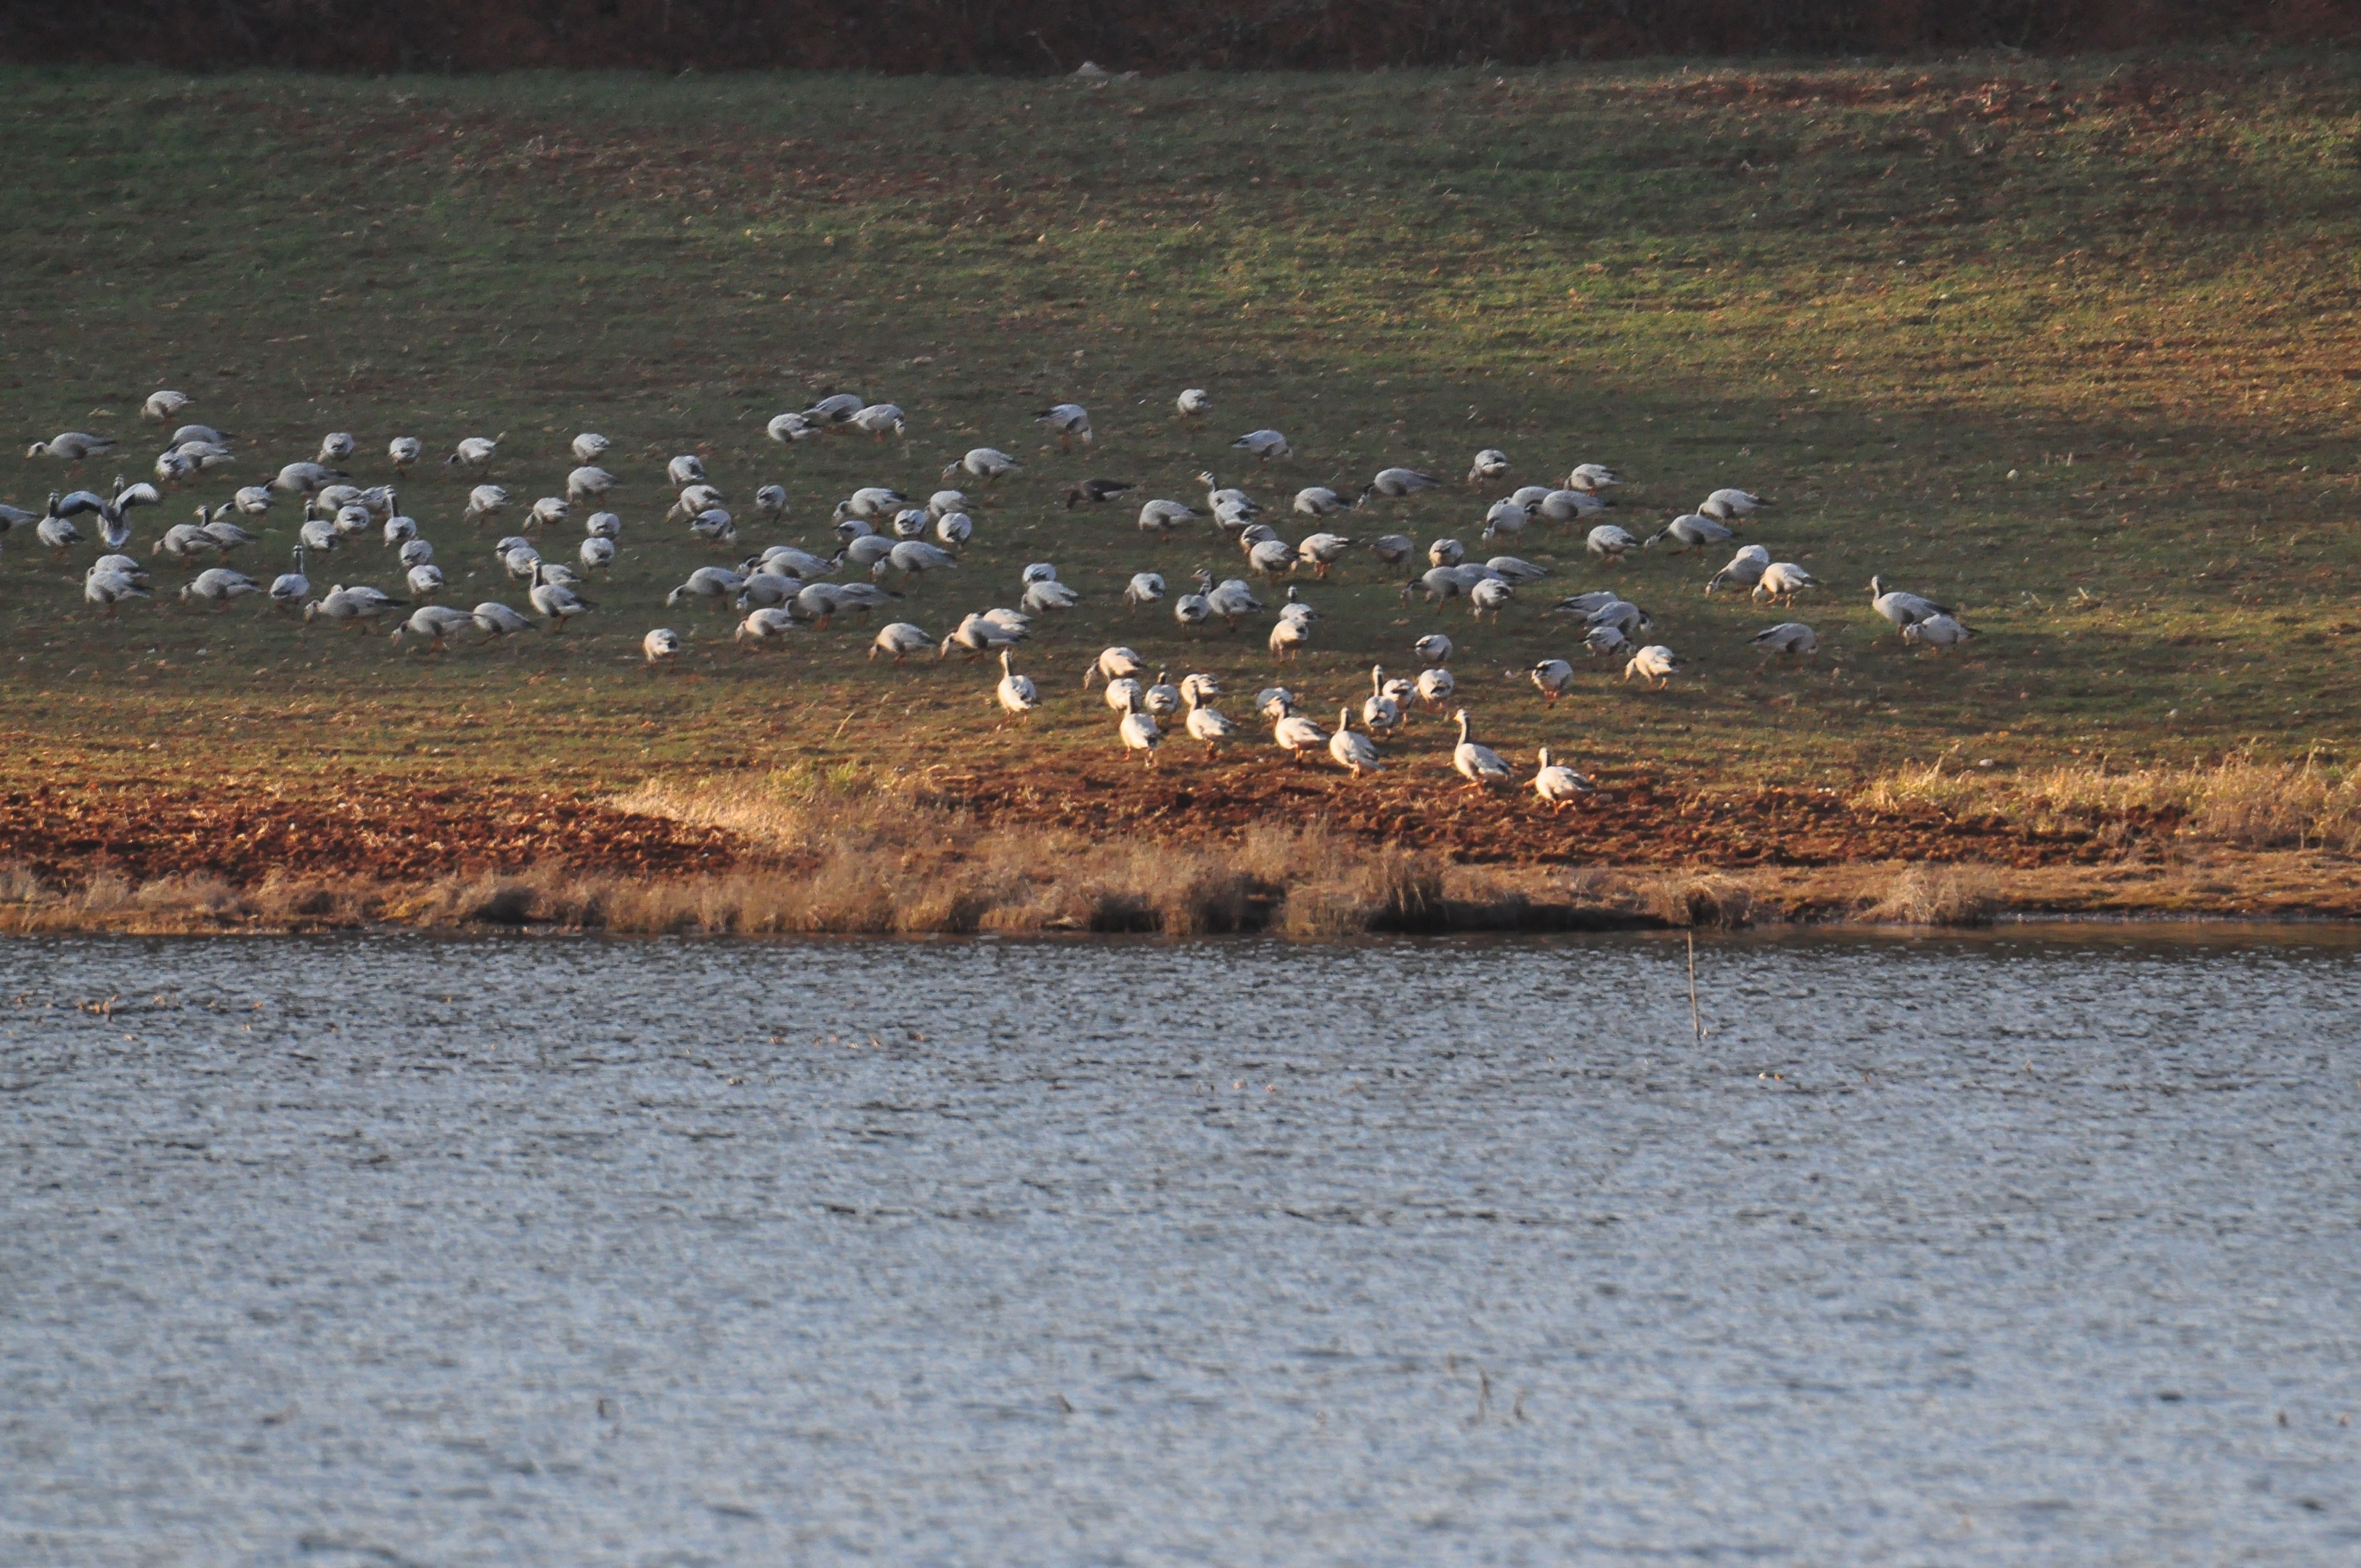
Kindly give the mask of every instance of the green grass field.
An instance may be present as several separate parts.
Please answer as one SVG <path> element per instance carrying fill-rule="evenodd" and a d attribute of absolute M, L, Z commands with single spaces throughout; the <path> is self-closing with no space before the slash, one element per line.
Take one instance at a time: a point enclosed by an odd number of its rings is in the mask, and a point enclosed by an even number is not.
<path fill-rule="evenodd" d="M 810 757 L 991 770 L 1112 743 L 1112 716 L 1075 689 L 1087 657 L 1112 641 L 1249 692 L 1272 675 L 1262 630 L 1200 639 L 1115 598 L 1131 571 L 1244 570 L 1213 532 L 1148 540 L 1126 507 L 1060 510 L 1066 482 L 1100 472 L 1202 504 L 1201 466 L 1270 499 L 1400 462 L 1448 476 L 1454 488 L 1352 519 L 1345 532 L 1475 538 L 1490 499 L 1457 482 L 1477 447 L 1506 448 L 1521 485 L 1597 460 L 1623 472 L 1620 521 L 1642 535 L 1723 484 L 1778 499 L 1756 538 L 1825 585 L 1793 613 L 1821 630 L 1819 668 L 1756 676 L 1749 634 L 1785 616 L 1698 589 L 1728 551 L 1598 568 L 1572 539 L 1532 532 L 1510 550 L 1555 567 L 1494 627 L 1399 603 L 1399 574 L 1363 553 L 1308 595 L 1329 617 L 1291 686 L 1329 713 L 1439 620 L 1462 647 L 1454 667 L 1490 740 L 1708 777 L 1836 784 L 1947 752 L 2008 762 L 2343 749 L 2355 728 L 2356 393 L 2361 393 L 2361 62 L 2334 56 L 1995 60 L 1885 67 L 1649 65 L 1357 76 L 1182 76 L 1093 90 L 1049 81 L 545 75 L 375 80 L 9 71 L 8 247 L 0 499 L 37 510 L 48 489 L 145 473 L 163 433 L 137 410 L 160 386 L 240 438 L 241 464 L 139 518 L 139 541 L 351 430 L 356 483 L 388 478 L 387 438 L 508 434 L 495 476 L 523 504 L 561 488 L 577 430 L 613 437 L 624 554 L 575 631 L 432 659 L 277 618 L 254 599 L 216 619 L 168 600 L 93 620 L 78 592 L 92 546 L 58 564 L 20 529 L 0 560 L 8 781 L 392 776 L 621 789 L 650 774 Z M 741 661 L 725 617 L 662 609 L 662 593 L 718 553 L 662 524 L 664 457 L 698 451 L 741 515 L 757 484 L 785 484 L 796 516 L 743 542 L 822 543 L 832 501 L 860 483 L 928 492 L 941 464 L 978 443 L 1016 452 L 1029 470 L 989 493 L 963 569 L 919 579 L 899 614 L 939 637 L 966 610 L 1016 602 L 1020 565 L 1046 558 L 1088 597 L 1023 658 L 1054 699 L 1030 735 L 996 734 L 983 667 L 870 663 L 859 621 Z M 1578 642 L 1543 606 L 1604 582 L 1645 606 L 1693 673 L 1654 696 L 1601 668 L 1548 716 L 1521 671 Z M 460 526 L 466 486 L 423 469 L 402 488 L 463 605 L 503 594 L 487 529 Z M 829 388 L 905 406 L 907 445 L 840 438 L 776 446 L 763 422 Z M 1984 636 L 1961 659 L 1912 656 L 1867 608 L 1870 575 L 1958 605 Z M 1069 397 L 1094 411 L 1098 454 L 1061 457 L 1027 415 Z M 650 678 L 637 642 L 658 623 L 697 632 L 697 680 Z M 122 463 L 25 460 L 25 444 L 71 428 L 122 436 Z M 372 537 L 313 565 L 313 581 L 401 582 Z M 1298 456 L 1258 475 L 1225 444 L 1261 424 L 1286 430 Z M 245 570 L 280 571 L 297 509 L 282 502 Z M 1212 389 L 1214 417 L 1183 429 L 1170 400 L 1184 385 Z M 1402 749 L 1426 767 L 1444 750 L 1430 724 Z"/>

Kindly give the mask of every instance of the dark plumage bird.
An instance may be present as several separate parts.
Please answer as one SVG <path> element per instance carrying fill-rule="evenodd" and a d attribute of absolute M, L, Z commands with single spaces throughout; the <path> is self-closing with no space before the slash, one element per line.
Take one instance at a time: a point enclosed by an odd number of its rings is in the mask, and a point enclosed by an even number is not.
<path fill-rule="evenodd" d="M 1095 477 L 1082 481 L 1071 488 L 1066 499 L 1066 509 L 1071 510 L 1079 502 L 1102 503 L 1136 488 L 1136 483 Z"/>

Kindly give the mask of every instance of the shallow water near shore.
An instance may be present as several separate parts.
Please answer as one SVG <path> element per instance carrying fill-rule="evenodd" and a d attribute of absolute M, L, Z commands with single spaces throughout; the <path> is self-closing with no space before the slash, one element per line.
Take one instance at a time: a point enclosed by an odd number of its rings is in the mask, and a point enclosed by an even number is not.
<path fill-rule="evenodd" d="M 800 942 L 568 938 L 25 939 L 0 944 L 0 1560 L 13 1564 L 1544 1563 L 1664 1559 L 1791 1563 L 2343 1563 L 2361 1552 L 2361 943 L 2340 928 L 2039 927 L 1939 938 L 1719 935 L 1698 940 L 1699 1046 L 1681 937 L 1360 942 Z"/>

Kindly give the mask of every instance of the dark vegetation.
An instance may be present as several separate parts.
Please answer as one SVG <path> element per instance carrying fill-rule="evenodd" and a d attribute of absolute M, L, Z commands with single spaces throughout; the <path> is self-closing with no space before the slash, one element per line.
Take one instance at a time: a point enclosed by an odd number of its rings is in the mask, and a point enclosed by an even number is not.
<path fill-rule="evenodd" d="M 339 71 L 476 71 L 538 67 L 730 70 L 774 68 L 1033 74 L 1069 71 L 1087 59 L 1113 70 L 1347 69 L 1766 53 L 1839 56 L 1985 48 L 2047 50 L 2175 45 L 2361 41 L 2361 0 L 880 0 L 854 6 L 822 0 L 128 0 L 91 8 L 21 0 L 0 9 L 0 59 L 136 62 L 183 69 L 270 65 Z"/>

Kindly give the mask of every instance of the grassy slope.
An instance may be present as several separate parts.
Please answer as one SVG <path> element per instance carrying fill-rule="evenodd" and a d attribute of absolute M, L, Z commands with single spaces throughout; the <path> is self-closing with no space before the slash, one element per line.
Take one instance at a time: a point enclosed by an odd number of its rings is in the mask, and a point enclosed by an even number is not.
<path fill-rule="evenodd" d="M 1061 479 L 1106 471 L 1188 499 L 1237 431 L 1276 423 L 1299 448 L 1263 493 L 1412 462 L 1457 477 L 1478 445 L 1508 448 L 1525 483 L 1595 458 L 1621 467 L 1634 531 L 1732 483 L 1783 502 L 1759 537 L 1831 588 L 1798 613 L 1822 629 L 1823 671 L 1755 678 L 1745 636 L 1779 617 L 1696 591 L 1717 560 L 1648 558 L 1609 579 L 1570 545 L 1530 535 L 1515 553 L 1559 561 L 1559 592 L 1615 580 L 1697 673 L 1657 697 L 1595 675 L 1554 718 L 1500 675 L 1575 643 L 1528 596 L 1496 631 L 1448 612 L 1463 687 L 1496 741 L 1737 776 L 1831 783 L 1955 747 L 2006 760 L 2341 746 L 2353 731 L 2355 299 L 2361 298 L 2361 62 L 2324 60 L 1971 62 L 1931 68 L 1616 68 L 1336 77 L 1181 77 L 1093 91 L 1039 82 L 837 78 L 176 79 L 147 73 L 4 73 L 13 236 L 0 386 L 16 439 L 0 456 L 0 498 L 32 507 L 64 471 L 17 454 L 58 427 L 124 433 L 137 473 L 158 443 L 137 401 L 163 384 L 247 440 L 241 483 L 349 428 L 373 482 L 388 436 L 509 433 L 500 477 L 522 503 L 559 488 L 576 429 L 615 436 L 629 533 L 595 633 L 428 661 L 277 621 L 249 604 L 217 620 L 159 604 L 109 624 L 82 618 L 78 576 L 18 532 L 0 565 L 6 783 L 104 774 L 275 782 L 347 769 L 592 786 L 796 751 L 969 766 L 1038 745 L 1109 743 L 1109 716 L 1071 692 L 1087 654 L 1109 640 L 1254 687 L 1268 676 L 1259 635 L 1198 652 L 1163 618 L 1126 619 L 1113 597 L 1132 569 L 1238 568 L 1209 536 L 1143 542 L 1125 511 L 1060 512 Z M 983 670 L 869 665 L 857 624 L 741 664 L 722 643 L 703 681 L 652 681 L 631 666 L 644 629 L 700 620 L 659 599 L 704 554 L 661 526 L 663 457 L 697 449 L 737 502 L 771 478 L 787 484 L 797 517 L 747 542 L 819 541 L 834 497 L 878 480 L 924 494 L 939 464 L 977 441 L 1018 451 L 1032 471 L 993 495 L 965 571 L 917 584 L 903 614 L 939 636 L 960 610 L 1014 601 L 1018 564 L 1049 557 L 1091 598 L 1027 659 L 1057 699 L 1032 742 L 994 736 Z M 1289 682 L 1332 707 L 1430 624 L 1365 554 L 1324 590 L 1323 651 Z M 762 424 L 821 387 L 850 387 L 911 411 L 907 453 L 846 439 L 777 448 Z M 1960 604 L 1987 637 L 1966 661 L 1905 656 L 1861 592 L 1871 572 Z M 500 587 L 486 547 L 457 526 L 464 486 L 421 475 L 404 492 L 467 603 Z M 1027 411 L 1070 396 L 1096 411 L 1104 448 L 1085 464 L 1046 453 Z M 1486 499 L 1459 488 L 1411 507 L 1406 532 L 1474 538 Z M 372 541 L 314 577 L 399 584 Z M 1210 429 L 1180 429 L 1169 400 L 1196 383 L 1217 400 Z M 276 572 L 295 521 L 283 505 L 248 570 Z"/>

